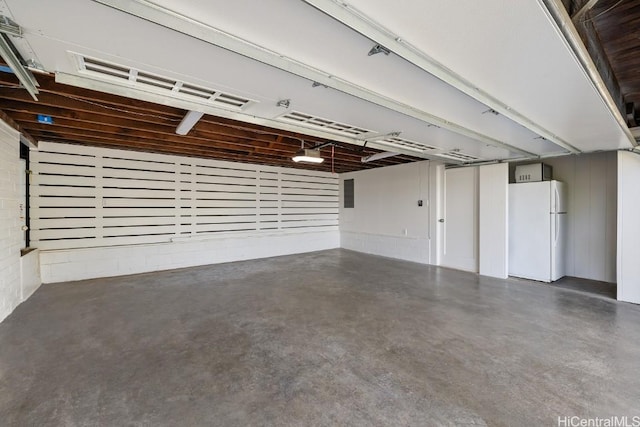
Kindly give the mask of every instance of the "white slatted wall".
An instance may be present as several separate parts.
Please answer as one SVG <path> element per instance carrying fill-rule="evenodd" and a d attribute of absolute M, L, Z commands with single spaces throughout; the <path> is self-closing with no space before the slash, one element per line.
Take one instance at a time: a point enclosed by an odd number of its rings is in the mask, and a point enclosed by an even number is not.
<path fill-rule="evenodd" d="M 173 156 L 42 142 L 39 151 L 31 152 L 31 210 L 32 246 L 45 250 L 167 242 L 224 233 L 233 235 L 303 231 L 338 230 L 338 177 L 329 173 Z"/>

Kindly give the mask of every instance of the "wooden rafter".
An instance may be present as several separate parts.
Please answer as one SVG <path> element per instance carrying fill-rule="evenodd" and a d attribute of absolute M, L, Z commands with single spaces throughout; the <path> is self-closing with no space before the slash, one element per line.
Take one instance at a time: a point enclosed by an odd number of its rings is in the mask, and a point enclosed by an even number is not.
<path fill-rule="evenodd" d="M 8 74 L 0 74 L 0 100 L 8 118 L 14 123 L 30 133 L 34 139 L 134 150 L 281 166 L 320 170 L 331 170 L 330 161 L 320 165 L 299 165 L 292 162 L 291 157 L 299 147 L 301 138 L 313 145 L 319 145 L 330 141 L 293 132 L 289 132 L 207 115 L 203 117 L 187 135 L 182 136 L 175 134 L 175 128 L 186 111 L 176 108 L 55 83 L 52 77 L 40 78 L 39 102 L 34 101 L 25 91 L 18 87 L 14 77 Z M 361 163 L 360 158 L 380 151 L 373 149 L 344 145 L 336 146 L 334 161 L 336 172 L 342 172 L 401 163 L 418 160 L 409 156 L 399 156 L 365 164 Z M 35 119 L 37 113 L 53 117 L 53 124 L 40 124 Z M 331 150 L 327 149 L 322 153 L 327 158 Z"/>

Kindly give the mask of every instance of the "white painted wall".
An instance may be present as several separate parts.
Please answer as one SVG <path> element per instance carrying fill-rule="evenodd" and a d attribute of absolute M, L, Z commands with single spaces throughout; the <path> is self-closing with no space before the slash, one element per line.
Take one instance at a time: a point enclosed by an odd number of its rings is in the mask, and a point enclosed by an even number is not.
<path fill-rule="evenodd" d="M 23 301 L 30 297 L 38 288 L 41 284 L 40 267 L 39 262 L 40 255 L 38 249 L 34 249 L 20 257 L 20 272 L 21 300 Z"/>
<path fill-rule="evenodd" d="M 438 170 L 438 163 L 424 161 L 341 174 L 340 231 L 341 247 L 362 252 L 423 263 L 431 263 L 430 236 L 430 174 L 435 174 Z M 354 179 L 355 204 L 353 208 L 344 208 L 342 201 L 342 184 L 345 179 Z M 418 200 L 423 200 L 423 206 L 418 206 Z"/>
<path fill-rule="evenodd" d="M 544 159 L 544 163 L 552 165 L 554 179 L 567 183 L 568 197 L 568 230 L 566 275 L 570 276 L 614 283 L 616 282 L 616 238 L 617 194 L 617 154 L 613 152 L 603 153 L 584 154 L 577 156 L 568 156 Z"/>
<path fill-rule="evenodd" d="M 20 250 L 23 244 L 23 233 L 21 229 L 20 210 L 20 184 L 19 133 L 2 121 L 0 121 L 0 322 L 4 319 L 40 285 L 38 273 L 30 262 L 21 263 Z"/>
<path fill-rule="evenodd" d="M 640 239 L 640 223 L 638 215 L 640 211 L 640 192 L 637 187 L 640 180 L 640 155 L 627 152 L 618 152 L 617 156 L 618 162 L 618 220 L 617 235 L 618 239 L 617 246 L 618 253 L 617 262 L 617 277 L 618 283 L 617 296 L 618 300 L 640 304 L 640 263 L 638 259 L 638 251 Z"/>
<path fill-rule="evenodd" d="M 354 179 L 355 197 L 355 208 L 344 208 L 341 197 L 340 218 L 340 239 L 343 248 L 410 261 L 451 267 L 471 271 L 478 271 L 478 260 L 483 259 L 482 274 L 497 277 L 506 277 L 507 265 L 507 211 L 508 165 L 504 164 L 444 170 L 443 164 L 427 161 L 341 174 L 341 187 L 344 179 Z M 479 248 L 478 234 L 482 236 L 482 252 Z M 479 224 L 479 211 L 483 212 L 483 222 Z M 423 200 L 423 207 L 418 207 L 417 200 Z"/>
<path fill-rule="evenodd" d="M 507 163 L 479 166 L 479 274 L 492 277 L 503 278 L 508 278 L 508 192 L 509 170 Z"/>

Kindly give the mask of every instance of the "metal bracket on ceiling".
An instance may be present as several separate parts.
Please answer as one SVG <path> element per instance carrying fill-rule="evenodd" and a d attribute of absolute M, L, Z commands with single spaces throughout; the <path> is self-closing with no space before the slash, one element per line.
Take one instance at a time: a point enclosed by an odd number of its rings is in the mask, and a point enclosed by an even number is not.
<path fill-rule="evenodd" d="M 276 105 L 278 107 L 289 108 L 291 103 L 290 99 L 281 99 L 283 100 L 279 100 Z"/>
<path fill-rule="evenodd" d="M 368 132 L 364 134 L 359 135 L 358 139 L 359 139 L 365 142 L 371 142 L 400 136 L 401 131 L 395 131 L 384 134 L 380 134 L 376 132 Z"/>
<path fill-rule="evenodd" d="M 376 45 L 372 47 L 370 51 L 368 52 L 368 56 L 370 56 L 381 53 L 388 56 L 391 52 L 389 49 L 379 44 L 376 44 Z"/>
<path fill-rule="evenodd" d="M 377 153 L 367 156 L 362 157 L 361 159 L 361 163 L 367 163 L 383 159 L 400 155 L 400 153 L 387 151 L 388 152 L 383 152 Z"/>
<path fill-rule="evenodd" d="M 322 143 L 316 145 L 311 148 L 313 150 L 317 150 L 328 147 L 329 146 L 336 146 L 340 145 L 335 142 L 331 141 Z"/>
<path fill-rule="evenodd" d="M 374 132 L 370 132 L 366 134 L 360 135 L 360 138 L 363 142 L 362 147 L 361 145 L 360 151 L 364 151 L 366 147 L 368 142 L 373 142 L 383 140 L 389 138 L 399 137 L 402 131 L 395 131 L 385 134 L 378 134 Z"/>
<path fill-rule="evenodd" d="M 21 27 L 10 18 L 4 15 L 0 15 L 0 33 L 8 34 L 9 35 L 18 37 L 22 37 L 22 31 Z"/>

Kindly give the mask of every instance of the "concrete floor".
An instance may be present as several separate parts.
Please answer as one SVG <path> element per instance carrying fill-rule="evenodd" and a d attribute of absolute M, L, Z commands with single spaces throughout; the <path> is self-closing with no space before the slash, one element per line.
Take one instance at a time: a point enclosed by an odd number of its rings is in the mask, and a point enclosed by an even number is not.
<path fill-rule="evenodd" d="M 617 298 L 617 287 L 615 283 L 610 283 L 592 280 L 588 280 L 572 277 L 564 277 L 549 285 L 587 293 L 595 296 L 596 295 L 606 298 L 615 299 Z"/>
<path fill-rule="evenodd" d="M 467 273 L 338 250 L 124 277 L 45 285 L 0 325 L 0 425 L 27 425 L 239 425 L 557 425 L 557 416 L 603 417 L 615 415 L 640 416 L 640 307 L 540 284 L 483 278 Z"/>

